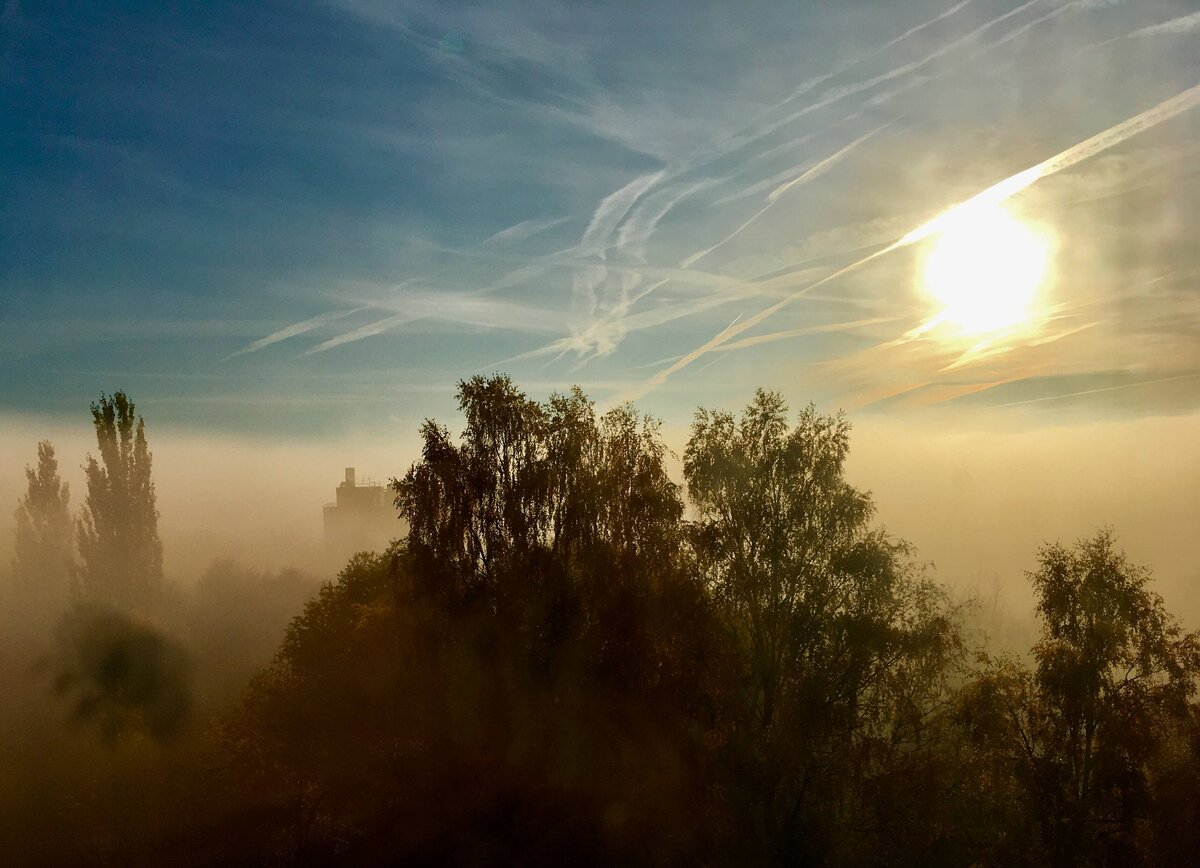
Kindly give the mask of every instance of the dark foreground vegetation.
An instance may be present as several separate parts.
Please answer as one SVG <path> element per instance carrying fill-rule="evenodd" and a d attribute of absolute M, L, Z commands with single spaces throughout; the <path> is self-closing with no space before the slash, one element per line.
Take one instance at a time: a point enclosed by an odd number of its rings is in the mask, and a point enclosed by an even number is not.
<path fill-rule="evenodd" d="M 626 406 L 599 416 L 579 391 L 538 404 L 501 377 L 461 383 L 462 437 L 428 421 L 421 458 L 395 485 L 396 504 L 410 531 L 383 553 L 360 553 L 312 597 L 302 574 L 264 575 L 229 562 L 215 564 L 195 591 L 175 591 L 164 579 L 149 454 L 141 422 L 123 393 L 92 406 L 101 458 L 89 459 L 83 516 L 73 521 L 51 447 L 43 443 L 17 516 L 16 560 L 7 584 L 2 676 L 13 685 L 1 723 L 0 848 L 9 864 L 182 865 L 772 864 L 874 866 L 1191 865 L 1200 853 L 1200 708 L 1194 702 L 1200 640 L 1179 626 L 1106 530 L 1073 546 L 1046 545 L 1031 570 L 1041 634 L 1027 654 L 996 657 L 963 629 L 964 611 L 923 574 L 908 547 L 874 526 L 871 498 L 844 481 L 849 424 L 807 409 L 791 419 L 779 395 L 760 393 L 741 415 L 700 410 L 682 459 L 686 490 L 671 481 L 657 427 Z"/>

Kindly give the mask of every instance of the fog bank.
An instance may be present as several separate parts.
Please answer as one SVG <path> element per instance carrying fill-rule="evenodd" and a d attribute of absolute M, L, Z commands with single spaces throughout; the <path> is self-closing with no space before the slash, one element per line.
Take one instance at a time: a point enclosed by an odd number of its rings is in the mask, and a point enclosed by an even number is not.
<path fill-rule="evenodd" d="M 953 588 L 987 595 L 998 589 L 1018 607 L 1028 602 L 1023 571 L 1032 567 L 1037 546 L 1046 541 L 1070 542 L 1110 524 L 1133 560 L 1153 567 L 1158 591 L 1188 624 L 1200 626 L 1200 536 L 1194 531 L 1200 511 L 1200 415 L 1131 419 L 1065 426 L 1000 426 L 990 417 L 987 431 L 964 422 L 951 426 L 864 414 L 855 417 L 847 477 L 856 485 L 873 491 L 880 522 L 915 545 L 920 559 L 934 563 L 936 578 Z M 323 554 L 321 506 L 332 498 L 345 466 L 355 465 L 360 480 L 401 476 L 418 453 L 415 430 L 389 440 L 373 436 L 281 439 L 240 435 L 203 435 L 153 424 L 153 406 L 146 407 L 147 433 L 154 459 L 167 577 L 189 584 L 217 557 L 232 557 L 261 568 L 296 566 L 330 574 L 338 567 Z M 6 566 L 11 553 L 12 511 L 24 489 L 24 466 L 35 461 L 37 440 L 52 439 L 76 510 L 85 495 L 81 462 L 96 446 L 86 417 L 68 426 L 60 419 L 9 417 L 0 421 L 0 553 Z M 681 425 L 666 425 L 664 432 L 670 447 L 681 455 L 688 431 Z"/>

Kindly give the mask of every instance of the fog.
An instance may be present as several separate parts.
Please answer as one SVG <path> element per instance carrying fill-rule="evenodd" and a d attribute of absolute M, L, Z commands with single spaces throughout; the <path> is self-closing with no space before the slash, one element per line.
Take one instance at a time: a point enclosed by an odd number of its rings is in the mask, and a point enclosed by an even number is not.
<path fill-rule="evenodd" d="M 1132 560 L 1153 568 L 1156 589 L 1192 626 L 1200 626 L 1200 536 L 1196 531 L 1200 508 L 1200 415 L 1112 420 L 1057 426 L 1040 419 L 991 420 L 990 431 L 864 418 L 853 431 L 848 474 L 854 483 L 874 491 L 881 521 L 894 533 L 916 543 L 919 555 L 935 563 L 941 581 L 986 592 L 996 582 L 1016 599 L 1029 599 L 1025 571 L 1033 568 L 1037 549 L 1044 541 L 1070 543 L 1110 524 Z"/>
<path fill-rule="evenodd" d="M 689 572 L 682 584 L 648 553 L 677 527 L 671 496 L 633 524 L 640 566 L 601 560 L 601 582 L 579 585 L 593 610 L 543 673 L 541 635 L 561 617 L 556 596 L 541 602 L 542 579 L 527 581 L 532 561 L 516 558 L 513 586 L 529 597 L 510 614 L 468 615 L 448 568 L 463 561 L 454 551 L 421 561 L 430 526 L 406 549 L 351 561 L 323 539 L 322 510 L 350 465 L 361 482 L 403 478 L 414 462 L 425 469 L 405 482 L 408 509 L 442 515 L 441 494 L 419 494 L 438 466 L 423 464 L 421 434 L 275 437 L 204 433 L 153 424 L 153 404 L 144 405 L 163 550 L 165 597 L 143 610 L 121 611 L 87 599 L 4 609 L 0 640 L 1 796 L 16 807 L 0 829 L 0 844 L 36 865 L 78 860 L 84 850 L 95 863 L 219 862 L 252 857 L 256 864 L 306 864 L 311 846 L 342 853 L 340 810 L 308 806 L 308 787 L 365 811 L 382 810 L 363 785 L 380 785 L 373 750 L 357 745 L 361 726 L 380 726 L 384 746 L 409 726 L 416 744 L 437 737 L 440 749 L 395 761 L 436 789 L 454 781 L 458 764 L 485 760 L 481 812 L 512 799 L 540 807 L 544 794 L 523 789 L 526 775 L 543 776 L 572 795 L 550 822 L 562 853 L 603 846 L 612 857 L 649 847 L 641 832 L 591 830 L 595 799 L 637 799 L 648 823 L 691 829 L 692 814 L 664 808 L 702 789 L 682 731 L 656 717 L 663 701 L 638 694 L 640 671 L 681 691 L 691 678 L 743 703 L 722 645 L 730 636 L 690 607 L 720 605 Z M 1188 629 L 1200 623 L 1195 521 L 1200 505 L 1200 415 L 1049 424 L 1046 415 L 958 416 L 952 426 L 921 416 L 853 414 L 844 481 L 871 494 L 877 524 L 912 543 L 925 570 L 910 574 L 893 559 L 896 600 L 925 600 L 904 617 L 934 619 L 912 627 L 921 662 L 944 674 L 914 676 L 932 709 L 942 696 L 969 704 L 974 687 L 999 674 L 973 673 L 961 653 L 1010 653 L 1028 661 L 1039 631 L 1028 572 L 1044 567 L 1043 543 L 1108 546 L 1097 530 L 1110 526 L 1132 562 L 1153 568 L 1151 587 Z M 462 834 L 519 855 L 525 845 L 511 841 L 527 821 L 441 813 L 415 802 L 360 821 L 364 842 L 412 853 L 457 853 Z M 92 425 L 81 419 L 9 417 L 0 426 L 0 499 L 15 507 L 26 489 L 24 466 L 36 462 L 38 440 L 52 440 L 76 516 L 87 488 L 82 462 L 97 449 Z M 655 490 L 654 475 L 684 485 L 686 450 L 699 441 L 684 419 L 670 419 L 660 428 L 664 455 L 620 426 L 595 429 L 623 446 L 594 453 L 614 460 L 643 449 L 639 473 L 604 464 L 580 513 L 601 529 L 623 510 L 629 479 Z M 474 426 L 501 418 L 507 380 L 479 381 Z M 509 505 L 476 527 L 499 552 L 519 543 Z M 620 695 L 584 659 L 619 648 Z M 616 737 L 626 763 L 604 791 L 592 784 Z M 818 451 L 824 417 L 787 412 Z M 678 508 L 700 524 L 712 520 L 711 492 Z M 953 727 L 927 745 L 932 762 L 956 749 Z M 645 636 L 689 652 L 654 663 Z M 470 503 L 488 503 L 465 477 L 450 475 L 437 485 L 464 485 Z M 3 527 L 2 575 L 13 558 L 14 524 Z M 714 721 L 708 738 L 720 743 L 741 724 Z M 747 443 L 727 442 L 714 454 L 741 460 Z M 627 785 L 648 773 L 653 786 L 634 797 Z M 72 833 L 47 845 L 48 829 L 62 826 Z M 913 807 L 930 817 L 945 806 L 935 802 Z M 642 587 L 636 604 L 618 596 L 629 587 Z M 445 419 L 455 443 L 462 419 Z M 948 620 L 936 615 L 943 588 Z M 281 751 L 262 768 L 260 751 Z M 412 840 L 387 842 L 397 828 Z M 533 425 L 530 438 L 557 430 Z M 940 693 L 964 678 L 960 693 Z M 777 496 L 800 490 L 788 481 Z"/>
<path fill-rule="evenodd" d="M 939 580 L 965 592 L 989 596 L 998 589 L 1018 606 L 1028 603 L 1026 575 L 1042 542 L 1077 540 L 1106 525 L 1115 529 L 1133 561 L 1152 567 L 1160 594 L 1191 624 L 1200 625 L 1200 536 L 1195 530 L 1200 511 L 1200 415 L 1115 419 L 1077 424 L 1048 424 L 1045 416 L 967 417 L 950 426 L 931 421 L 850 414 L 853 427 L 847 473 L 852 483 L 873 493 L 881 525 L 916 546 L 918 556 L 932 565 Z M 396 436 L 347 435 L 286 438 L 189 432 L 149 426 L 167 578 L 191 586 L 215 558 L 232 558 L 258 568 L 302 567 L 329 577 L 341 564 L 324 550 L 321 505 L 331 501 L 346 466 L 356 466 L 359 480 L 387 481 L 404 473 L 419 453 L 417 431 L 397 432 Z M 50 439 L 57 449 L 62 477 L 71 487 L 72 509 L 77 509 L 84 490 L 81 463 L 96 446 L 88 419 L 9 417 L 0 420 L 0 503 L 6 504 L 0 550 L 4 562 L 12 555 L 12 509 L 24 491 L 24 466 L 35 461 L 37 440 Z M 682 420 L 668 420 L 663 435 L 678 459 L 688 433 Z M 682 483 L 678 460 L 672 460 L 671 474 Z"/>
<path fill-rule="evenodd" d="M 398 442 L 346 437 L 335 439 L 295 439 L 195 433 L 155 425 L 150 405 L 147 434 L 153 458 L 166 576 L 185 585 L 192 585 L 214 559 L 232 557 L 248 565 L 263 568 L 292 566 L 332 573 L 341 565 L 325 553 L 322 535 L 322 505 L 331 501 L 346 466 L 356 466 L 359 481 L 371 480 L 386 484 L 390 476 L 402 475 L 415 452 L 415 432 Z M 62 479 L 70 485 L 72 510 L 77 510 L 85 490 L 82 464 L 87 453 L 96 453 L 95 437 L 85 411 L 76 422 L 23 416 L 0 419 L 0 502 L 5 504 L 1 551 L 6 562 L 12 551 L 12 511 L 25 488 L 24 466 L 36 463 L 36 443 L 48 438 L 56 447 Z"/>

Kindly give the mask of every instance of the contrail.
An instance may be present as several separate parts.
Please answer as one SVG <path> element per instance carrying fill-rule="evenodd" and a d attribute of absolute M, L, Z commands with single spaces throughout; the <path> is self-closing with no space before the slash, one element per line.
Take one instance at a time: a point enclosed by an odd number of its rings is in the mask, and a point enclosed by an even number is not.
<path fill-rule="evenodd" d="M 308 332 L 334 321 L 368 309 L 368 307 L 357 307 L 352 309 L 329 312 L 286 327 L 255 341 L 243 348 L 225 357 L 222 361 L 227 361 L 244 354 L 252 353 L 279 342 Z"/>
<path fill-rule="evenodd" d="M 578 246 L 584 253 L 603 255 L 609 237 L 637 200 L 663 178 L 665 169 L 654 173 L 642 175 L 629 182 L 623 187 L 603 199 L 597 207 Z"/>
<path fill-rule="evenodd" d="M 682 201 L 716 184 L 716 179 L 704 179 L 682 187 L 668 187 L 644 198 L 619 228 L 615 244 L 617 250 L 627 253 L 638 261 L 645 261 L 646 247 L 658 224 L 672 209 Z"/>
<path fill-rule="evenodd" d="M 953 217 L 966 209 L 1001 203 L 1041 179 L 1071 167 L 1195 107 L 1200 103 L 1200 83 L 1032 167 L 1007 178 L 908 233 L 885 248 L 850 264 L 815 282 L 734 326 L 728 327 L 705 343 L 682 357 L 670 367 L 656 374 L 622 400 L 633 400 L 643 396 L 700 357 L 767 319 L 815 289 L 853 271 L 894 250 L 914 244 L 942 230 Z"/>
<path fill-rule="evenodd" d="M 1003 403 L 994 405 L 1000 407 L 1019 406 L 1081 396 L 1133 388 L 1193 378 L 1200 376 L 1200 371 L 1194 371 L 1188 373 L 1111 386 L 1017 401 Z"/>
<path fill-rule="evenodd" d="M 938 232 L 968 208 L 1001 203 L 1041 179 L 1069 168 L 1197 106 L 1200 102 L 1200 83 L 1169 99 L 1078 144 L 1032 167 L 1003 180 L 908 234 L 894 244 L 892 248 L 910 245 Z"/>
<path fill-rule="evenodd" d="M 1200 11 L 1192 14 L 1180 17 L 1158 24 L 1144 27 L 1129 34 L 1129 38 L 1139 38 L 1190 33 L 1200 29 Z"/>
<path fill-rule="evenodd" d="M 995 25 L 1042 1 L 1028 0 L 1022 5 L 980 26 L 919 61 L 904 65 L 865 82 L 859 82 L 824 94 L 817 102 L 783 118 L 764 124 L 756 121 L 699 149 L 678 163 L 654 175 L 643 176 L 611 194 L 599 204 L 579 248 L 592 252 L 614 230 L 634 203 L 663 180 L 669 180 L 724 157 L 813 111 L 925 65 L 963 44 Z M 808 79 L 789 96 L 771 108 L 769 112 L 782 108 L 817 86 L 882 53 L 929 27 L 957 13 L 976 0 L 962 0 L 932 18 L 912 27 L 869 53 L 842 64 L 831 71 Z"/>
<path fill-rule="evenodd" d="M 888 42 L 867 56 L 863 60 L 872 58 L 902 41 L 931 26 L 953 15 L 976 0 L 962 0 L 960 2 L 935 17 L 913 27 Z"/>
<path fill-rule="evenodd" d="M 525 220 L 494 233 L 479 245 L 485 247 L 514 243 L 528 238 L 569 221 L 569 217 L 562 216 L 557 217 Z"/>
<path fill-rule="evenodd" d="M 889 126 L 893 122 L 888 122 L 870 131 L 844 146 L 837 151 L 814 164 L 799 175 L 781 184 L 771 191 L 767 198 L 767 204 L 743 223 L 731 233 L 711 246 L 691 255 L 680 263 L 680 267 L 687 268 L 732 240 L 767 212 L 785 192 L 797 186 L 809 182 L 822 174 L 861 144 Z"/>
<path fill-rule="evenodd" d="M 977 37 L 992 28 L 1036 5 L 1043 0 L 1028 0 L 1019 6 L 976 27 L 971 31 L 921 58 L 901 65 L 871 78 L 838 87 L 824 93 L 816 101 L 762 127 L 748 140 L 753 141 L 791 124 L 800 118 L 844 99 L 923 68 L 931 64 L 962 46 L 971 43 Z"/>

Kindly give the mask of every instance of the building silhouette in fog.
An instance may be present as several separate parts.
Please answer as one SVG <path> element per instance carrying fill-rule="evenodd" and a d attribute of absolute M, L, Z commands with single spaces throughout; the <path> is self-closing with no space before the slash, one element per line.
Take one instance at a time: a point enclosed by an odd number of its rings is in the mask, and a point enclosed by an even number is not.
<path fill-rule="evenodd" d="M 393 505 L 393 495 L 387 486 L 369 481 L 357 482 L 354 467 L 346 467 L 344 480 L 336 487 L 336 502 L 323 505 L 325 546 L 331 554 L 342 557 L 364 550 L 381 550 L 394 537 L 402 535 L 403 527 L 398 521 Z"/>

